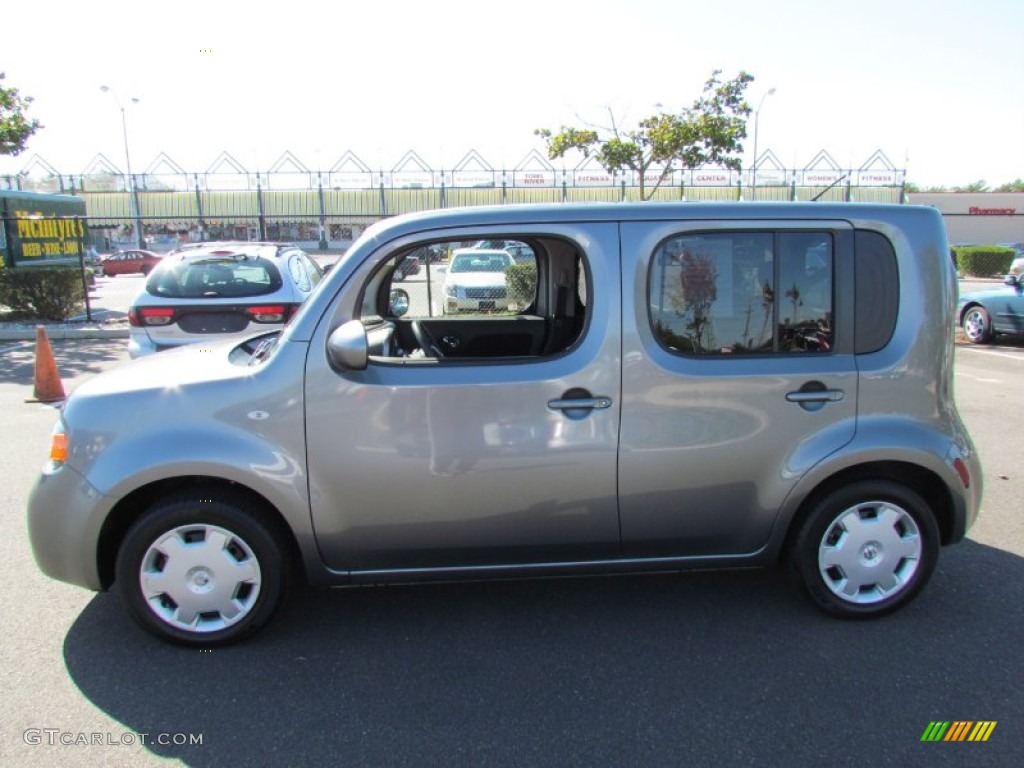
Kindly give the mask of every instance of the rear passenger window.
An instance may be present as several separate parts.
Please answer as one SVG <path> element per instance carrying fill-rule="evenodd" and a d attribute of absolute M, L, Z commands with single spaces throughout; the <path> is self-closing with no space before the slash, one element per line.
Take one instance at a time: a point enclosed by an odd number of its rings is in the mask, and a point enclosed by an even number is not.
<path fill-rule="evenodd" d="M 312 289 L 312 282 L 310 279 L 309 274 L 301 258 L 298 254 L 293 254 L 288 261 L 288 267 L 293 281 L 297 288 L 304 293 L 309 293 Z"/>
<path fill-rule="evenodd" d="M 833 339 L 833 239 L 828 232 L 732 232 L 726 233 L 689 234 L 664 241 L 654 254 L 648 287 L 650 318 L 654 335 L 666 349 L 679 354 L 701 356 L 826 353 L 831 350 Z"/>
<path fill-rule="evenodd" d="M 154 295 L 178 298 L 211 298 L 256 296 L 271 293 L 279 289 L 282 284 L 282 277 L 275 264 L 265 258 L 231 253 L 185 258 L 175 262 L 166 262 L 152 272 L 147 280 L 146 289 Z"/>

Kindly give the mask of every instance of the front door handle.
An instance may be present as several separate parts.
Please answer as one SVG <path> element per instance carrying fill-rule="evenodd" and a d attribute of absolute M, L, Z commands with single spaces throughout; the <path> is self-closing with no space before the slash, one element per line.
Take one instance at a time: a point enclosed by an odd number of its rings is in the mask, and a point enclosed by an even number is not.
<path fill-rule="evenodd" d="M 589 410 L 610 408 L 612 404 L 611 398 L 605 397 L 588 397 L 586 398 L 563 398 L 552 400 L 548 402 L 548 407 L 555 410 L 566 410 L 585 409 Z"/>
<path fill-rule="evenodd" d="M 607 409 L 612 406 L 612 398 L 605 396 L 594 396 L 587 390 L 583 388 L 572 388 L 563 393 L 561 397 L 548 401 L 547 405 L 549 409 L 560 411 L 567 418 L 574 420 L 585 419 L 593 410 Z"/>
<path fill-rule="evenodd" d="M 800 391 L 788 393 L 786 396 L 787 401 L 800 404 L 807 403 L 817 403 L 838 402 L 844 399 L 845 393 L 840 390 L 825 390 L 821 391 Z"/>

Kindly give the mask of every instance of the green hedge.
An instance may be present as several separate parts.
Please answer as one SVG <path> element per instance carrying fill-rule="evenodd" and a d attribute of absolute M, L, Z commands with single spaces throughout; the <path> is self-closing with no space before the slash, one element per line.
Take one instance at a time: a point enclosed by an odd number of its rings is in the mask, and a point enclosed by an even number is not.
<path fill-rule="evenodd" d="M 993 277 L 1007 274 L 1014 257 L 1013 249 L 996 246 L 978 245 L 980 246 L 954 246 L 952 250 L 955 254 L 958 271 L 964 276 L 977 277 Z"/>
<path fill-rule="evenodd" d="M 536 265 L 532 263 L 510 265 L 506 270 L 506 285 L 510 304 L 520 310 L 525 308 L 532 303 L 536 295 L 537 275 Z"/>
<path fill-rule="evenodd" d="M 0 270 L 0 304 L 19 315 L 34 319 L 60 321 L 81 310 L 84 305 L 84 295 L 81 272 L 76 267 L 23 267 Z"/>

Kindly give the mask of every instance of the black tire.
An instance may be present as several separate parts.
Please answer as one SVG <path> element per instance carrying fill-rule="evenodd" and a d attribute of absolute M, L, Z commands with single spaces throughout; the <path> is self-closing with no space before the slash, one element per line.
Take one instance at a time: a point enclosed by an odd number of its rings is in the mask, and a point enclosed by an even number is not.
<path fill-rule="evenodd" d="M 266 523 L 261 511 L 244 498 L 220 491 L 196 491 L 156 502 L 132 525 L 119 548 L 116 564 L 116 588 L 129 614 L 147 631 L 164 640 L 183 645 L 207 648 L 234 643 L 256 632 L 274 614 L 287 593 L 290 567 L 282 535 L 274 536 L 275 527 Z M 143 586 L 143 570 L 149 577 L 149 589 Z"/>
<path fill-rule="evenodd" d="M 144 276 L 148 276 L 148 275 L 152 270 L 152 266 L 148 265 L 143 265 L 141 268 L 141 272 Z"/>
<path fill-rule="evenodd" d="M 988 344 L 994 339 L 994 333 L 990 316 L 986 309 L 980 305 L 970 306 L 964 313 L 961 325 L 967 339 L 971 342 L 977 344 Z"/>
<path fill-rule="evenodd" d="M 791 570 L 812 602 L 823 611 L 837 617 L 857 619 L 881 616 L 896 610 L 911 601 L 928 582 L 937 562 L 940 541 L 935 515 L 918 493 L 896 481 L 859 481 L 833 492 L 815 504 L 799 525 L 788 552 Z"/>

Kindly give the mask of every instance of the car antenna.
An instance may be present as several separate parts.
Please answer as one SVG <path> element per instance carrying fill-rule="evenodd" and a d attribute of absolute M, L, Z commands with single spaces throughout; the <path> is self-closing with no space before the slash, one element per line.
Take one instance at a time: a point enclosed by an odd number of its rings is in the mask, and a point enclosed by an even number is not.
<path fill-rule="evenodd" d="M 811 199 L 812 202 L 816 202 L 827 192 L 848 177 L 844 174 L 838 178 L 818 194 Z"/>

